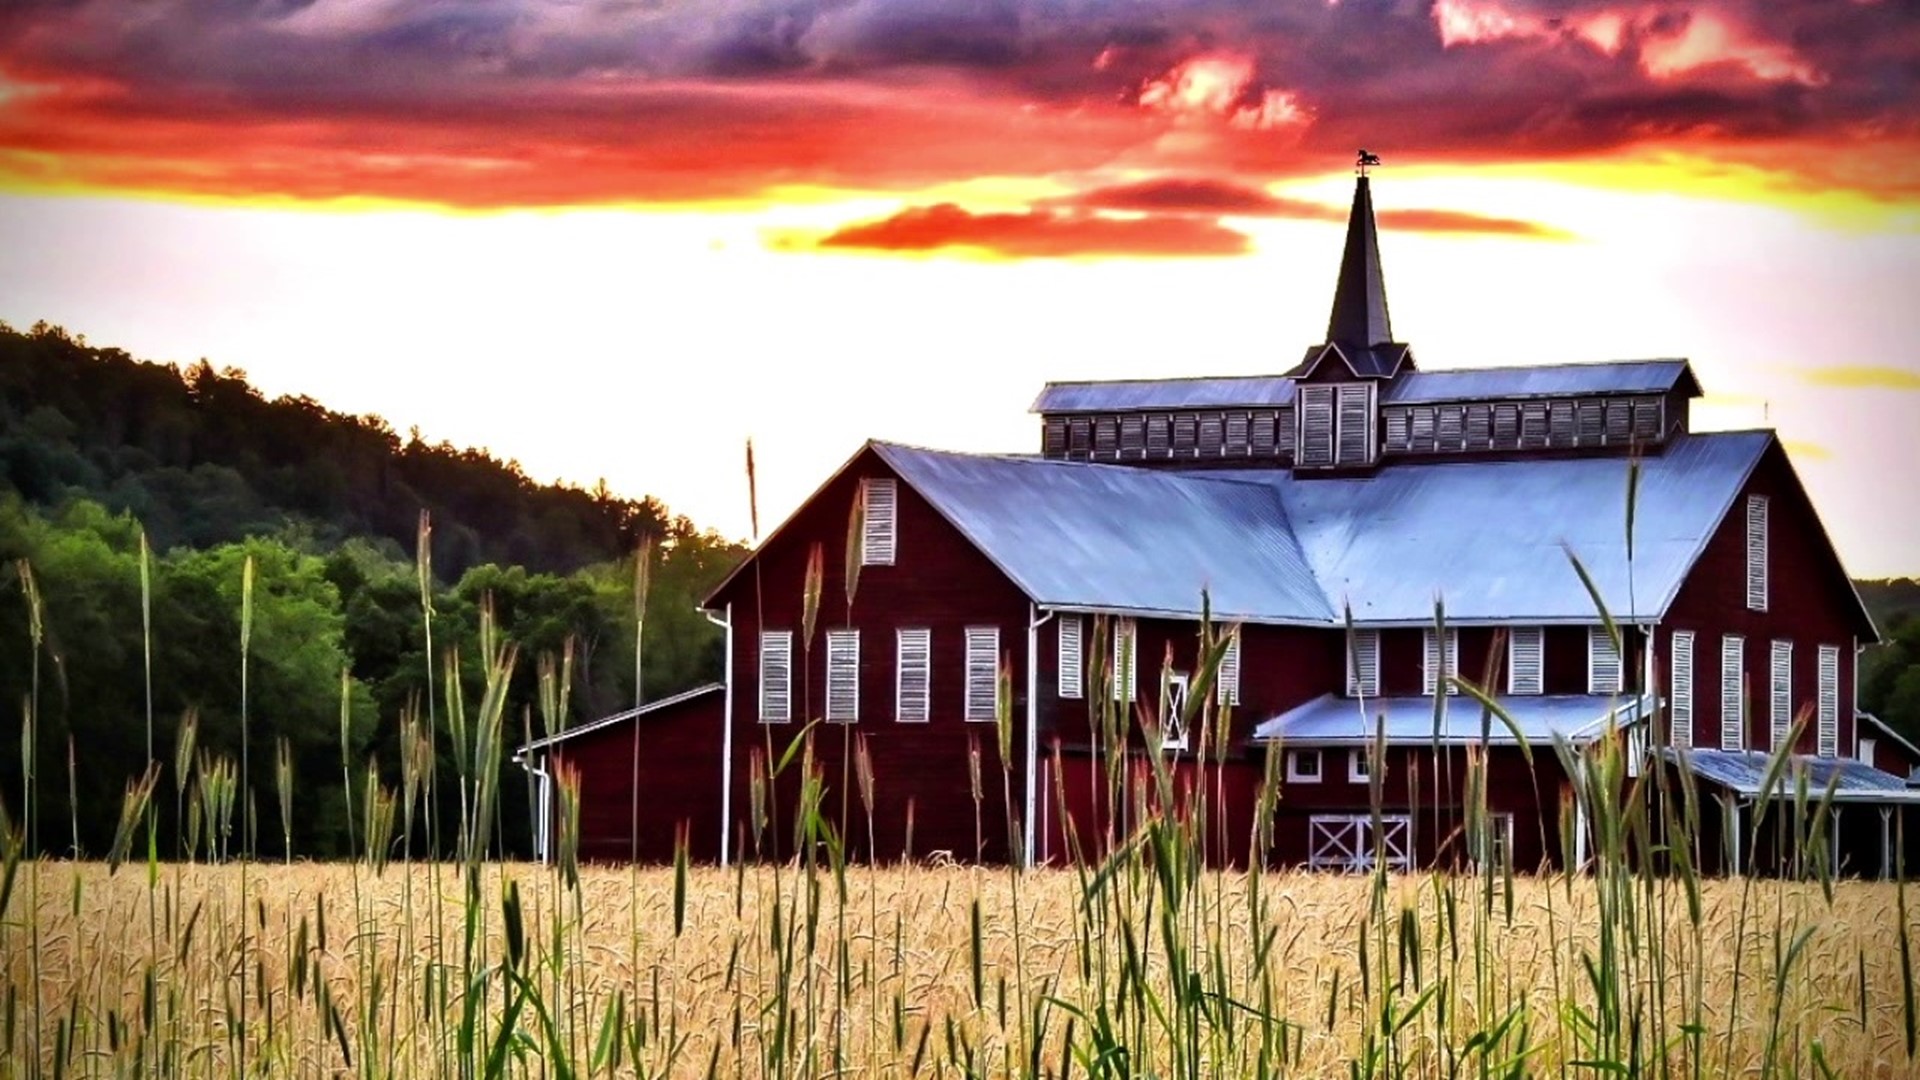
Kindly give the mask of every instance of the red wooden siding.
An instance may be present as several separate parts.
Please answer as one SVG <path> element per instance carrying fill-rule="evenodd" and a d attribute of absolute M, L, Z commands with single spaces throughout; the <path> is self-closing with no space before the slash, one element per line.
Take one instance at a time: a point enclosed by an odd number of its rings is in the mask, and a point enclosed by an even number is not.
<path fill-rule="evenodd" d="M 719 859 L 719 793 L 721 789 L 724 691 L 713 691 L 644 715 L 636 721 L 614 724 L 553 745 L 550 769 L 577 768 L 580 780 L 580 858 L 596 862 L 626 862 L 637 852 L 641 862 L 663 862 L 673 858 L 676 830 L 684 824 L 688 829 L 690 857 L 703 862 Z M 638 802 L 638 846 L 633 845 L 636 806 L 632 796 L 636 780 L 642 796 Z M 636 739 L 639 753 L 639 773 L 633 773 Z"/>

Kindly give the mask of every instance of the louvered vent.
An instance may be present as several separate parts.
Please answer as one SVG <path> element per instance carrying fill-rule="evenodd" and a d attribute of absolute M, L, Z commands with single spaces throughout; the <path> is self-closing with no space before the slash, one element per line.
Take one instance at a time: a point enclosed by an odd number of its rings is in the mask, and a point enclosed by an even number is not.
<path fill-rule="evenodd" d="M 1338 387 L 1338 463 L 1344 465 L 1369 465 L 1373 458 L 1373 422 L 1372 387 L 1367 384 L 1349 384 Z"/>
<path fill-rule="evenodd" d="M 1300 423 L 1298 461 L 1301 466 L 1310 467 L 1330 466 L 1334 459 L 1334 388 L 1329 386 L 1308 386 L 1298 390 Z"/>
<path fill-rule="evenodd" d="M 1821 645 L 1818 654 L 1818 693 L 1817 697 L 1818 755 L 1825 757 L 1836 757 L 1839 749 L 1839 686 L 1840 650 L 1837 646 Z"/>
<path fill-rule="evenodd" d="M 792 646 L 792 635 L 790 631 L 761 633 L 759 666 L 760 686 L 759 716 L 762 722 L 786 722 L 791 720 Z"/>
<path fill-rule="evenodd" d="M 831 629 L 826 634 L 827 658 L 827 686 L 826 719 L 830 722 L 854 722 L 858 720 L 859 706 L 859 631 L 855 629 Z"/>
<path fill-rule="evenodd" d="M 1370 629 L 1357 629 L 1352 632 L 1347 649 L 1347 695 L 1352 696 L 1375 697 L 1379 695 L 1379 631 Z"/>
<path fill-rule="evenodd" d="M 1791 669 L 1793 646 L 1790 640 L 1773 640 L 1770 649 L 1770 745 L 1775 751 L 1786 745 L 1790 737 L 1793 718 Z"/>
<path fill-rule="evenodd" d="M 868 566 L 891 565 L 895 563 L 897 523 L 897 482 L 890 478 L 871 478 L 862 482 L 863 525 L 862 564 Z"/>
<path fill-rule="evenodd" d="M 1061 698 L 1078 699 L 1084 696 L 1083 620 L 1080 616 L 1058 616 L 1058 665 L 1057 680 L 1058 694 Z"/>
<path fill-rule="evenodd" d="M 964 716 L 967 721 L 990 722 L 996 720 L 996 701 L 998 686 L 999 631 L 997 627 L 968 627 L 965 631 L 966 658 Z"/>
<path fill-rule="evenodd" d="M 1538 695 L 1544 691 L 1544 632 L 1540 626 L 1518 626 L 1511 629 L 1509 639 L 1509 692 L 1516 695 Z"/>
<path fill-rule="evenodd" d="M 1430 628 L 1423 631 L 1423 694 L 1432 695 L 1440 685 L 1444 676 L 1458 677 L 1458 629 L 1447 629 L 1445 637 L 1445 657 L 1441 657 L 1439 636 Z M 1459 690 L 1457 685 L 1449 681 L 1445 683 L 1446 694 L 1457 694 Z"/>
<path fill-rule="evenodd" d="M 1129 702 L 1136 699 L 1137 692 L 1136 681 L 1138 662 L 1136 639 L 1136 625 L 1130 620 L 1122 620 L 1116 623 L 1112 641 L 1113 650 L 1111 671 L 1113 676 L 1113 700 L 1121 702 Z"/>
<path fill-rule="evenodd" d="M 1691 747 L 1694 715 L 1694 634 L 1690 631 L 1674 631 L 1671 641 L 1669 712 L 1671 725 L 1670 744 L 1677 747 Z"/>
<path fill-rule="evenodd" d="M 1750 495 L 1746 502 L 1746 583 L 1747 605 L 1750 610 L 1765 612 L 1768 608 L 1769 592 L 1768 565 L 1768 498 L 1760 495 Z"/>
<path fill-rule="evenodd" d="M 1617 694 L 1623 689 L 1621 657 L 1612 637 L 1604 626 L 1595 626 L 1588 629 L 1589 674 L 1588 689 L 1589 694 Z"/>
<path fill-rule="evenodd" d="M 896 720 L 900 722 L 927 722 L 930 716 L 930 685 L 931 663 L 930 630 L 923 628 L 897 630 L 896 683 L 897 704 Z"/>
<path fill-rule="evenodd" d="M 1236 628 L 1228 634 L 1219 667 L 1216 674 L 1216 699 L 1220 704 L 1236 706 L 1240 704 L 1240 660 L 1241 632 Z"/>
<path fill-rule="evenodd" d="M 1741 750 L 1745 746 L 1744 639 L 1736 635 L 1726 635 L 1722 642 L 1721 673 L 1721 748 L 1728 751 Z"/>

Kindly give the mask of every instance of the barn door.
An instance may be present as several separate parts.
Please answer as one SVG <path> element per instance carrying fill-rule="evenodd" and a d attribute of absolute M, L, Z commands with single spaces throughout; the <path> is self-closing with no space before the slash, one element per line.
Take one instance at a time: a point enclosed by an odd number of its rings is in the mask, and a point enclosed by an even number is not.
<path fill-rule="evenodd" d="M 1380 848 L 1388 869 L 1404 872 L 1412 868 L 1412 835 L 1410 819 L 1402 815 L 1384 815 L 1380 821 L 1380 843 L 1376 845 L 1371 815 L 1317 815 L 1309 818 L 1309 869 L 1363 872 L 1373 869 L 1376 847 Z"/>

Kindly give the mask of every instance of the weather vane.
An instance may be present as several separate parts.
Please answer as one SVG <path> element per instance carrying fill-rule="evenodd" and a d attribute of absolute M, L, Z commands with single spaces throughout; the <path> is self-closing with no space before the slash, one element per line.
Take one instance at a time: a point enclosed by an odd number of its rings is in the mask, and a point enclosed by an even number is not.
<path fill-rule="evenodd" d="M 1363 148 L 1357 151 L 1356 169 L 1357 175 L 1364 177 L 1368 175 L 1368 168 L 1381 165 L 1381 160 L 1379 156 Z"/>

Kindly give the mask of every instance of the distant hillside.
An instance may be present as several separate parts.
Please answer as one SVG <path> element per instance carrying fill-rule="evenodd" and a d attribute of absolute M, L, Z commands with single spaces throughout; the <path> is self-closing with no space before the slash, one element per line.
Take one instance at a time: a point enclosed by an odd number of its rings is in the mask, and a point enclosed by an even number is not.
<path fill-rule="evenodd" d="M 697 530 L 656 501 L 613 498 L 610 493 L 534 483 L 512 462 L 502 462 L 487 453 L 400 437 L 382 418 L 339 414 L 306 397 L 264 398 L 238 369 L 217 370 L 204 360 L 184 370 L 134 359 L 121 349 L 97 347 L 44 322 L 23 333 L 0 322 L 0 493 L 11 489 L 31 504 L 51 506 L 74 494 L 139 517 L 157 547 L 204 547 L 295 525 L 312 530 L 323 545 L 356 535 L 386 538 L 411 552 L 422 507 L 432 513 L 435 568 L 450 579 L 479 564 L 498 563 L 561 573 L 628 554 L 642 535 L 686 535 Z"/>

